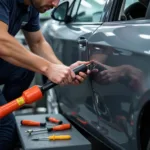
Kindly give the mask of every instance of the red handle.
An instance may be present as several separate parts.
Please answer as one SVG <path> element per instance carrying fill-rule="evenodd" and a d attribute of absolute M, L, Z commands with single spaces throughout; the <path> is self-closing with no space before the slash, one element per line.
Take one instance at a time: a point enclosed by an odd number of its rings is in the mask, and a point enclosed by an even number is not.
<path fill-rule="evenodd" d="M 63 125 L 59 125 L 52 128 L 54 132 L 55 131 L 59 131 L 64 130 L 71 129 L 71 124 L 61 124 Z"/>
<path fill-rule="evenodd" d="M 21 120 L 21 124 L 27 126 L 40 126 L 40 122 L 33 121 L 29 120 Z"/>
<path fill-rule="evenodd" d="M 47 117 L 45 118 L 47 122 L 48 121 L 49 121 L 53 123 L 62 124 L 64 122 L 62 121 L 61 121 L 55 118 L 51 117 Z"/>
<path fill-rule="evenodd" d="M 37 121 L 27 120 L 21 120 L 21 124 L 25 126 L 44 126 L 42 127 L 46 126 L 46 123 L 42 123 Z"/>

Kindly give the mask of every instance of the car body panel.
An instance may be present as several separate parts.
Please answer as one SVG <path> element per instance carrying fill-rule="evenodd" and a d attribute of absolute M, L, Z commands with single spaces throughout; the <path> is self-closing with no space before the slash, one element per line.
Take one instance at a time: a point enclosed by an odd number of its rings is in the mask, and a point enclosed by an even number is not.
<path fill-rule="evenodd" d="M 58 57 L 60 59 L 66 64 L 69 65 L 78 60 L 79 60 L 83 59 L 84 61 L 88 59 L 88 55 L 86 50 L 84 50 L 81 52 L 78 47 L 78 39 L 83 36 L 84 37 L 87 39 L 91 36 L 94 31 L 102 24 L 100 23 L 93 25 L 94 24 L 89 25 L 91 24 L 70 24 L 65 25 L 64 23 L 59 23 L 56 21 L 51 20 L 46 23 L 44 28 L 43 29 L 43 33 L 46 39 L 52 46 L 55 51 L 55 53 Z M 84 58 L 81 57 L 81 55 L 84 55 Z M 65 54 L 64 56 L 64 52 L 65 50 Z M 64 51 L 61 50 L 63 49 Z"/>
<path fill-rule="evenodd" d="M 136 140 L 136 132 L 137 124 L 138 116 L 135 114 L 139 114 L 141 110 L 141 103 L 144 103 L 142 97 L 147 93 L 148 95 L 150 85 L 149 74 L 149 62 L 150 64 L 149 55 L 149 50 L 150 44 L 148 38 L 150 34 L 149 25 L 150 27 L 149 21 L 143 21 L 145 20 L 132 23 L 121 22 L 115 23 L 104 23 L 91 37 L 88 41 L 90 59 L 94 60 L 98 63 L 102 63 L 113 67 L 125 65 L 132 67 L 132 71 L 134 71 L 135 75 L 131 80 L 134 79 L 135 85 L 128 85 L 132 82 L 128 80 L 124 80 L 124 82 L 115 81 L 114 83 L 102 84 L 100 80 L 98 79 L 99 75 L 93 76 L 92 87 L 93 91 L 95 94 L 95 100 L 99 101 L 100 105 L 97 109 L 98 109 L 97 114 L 99 118 L 99 127 L 107 129 L 107 134 L 101 133 L 103 136 L 108 137 L 110 141 L 117 143 L 117 145 L 122 146 L 121 150 L 122 149 L 137 149 L 136 145 L 138 144 L 133 145 L 132 140 Z"/>

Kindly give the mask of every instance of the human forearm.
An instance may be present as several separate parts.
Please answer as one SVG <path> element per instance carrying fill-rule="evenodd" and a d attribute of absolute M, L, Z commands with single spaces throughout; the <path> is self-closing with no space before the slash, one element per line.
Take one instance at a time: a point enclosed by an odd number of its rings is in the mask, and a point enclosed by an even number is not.
<path fill-rule="evenodd" d="M 62 64 L 62 63 L 56 56 L 53 50 L 49 44 L 45 41 L 41 41 L 43 42 L 39 42 L 33 45 L 31 46 L 33 47 L 30 47 L 32 51 L 33 52 L 38 55 L 44 58 L 53 63 L 58 64 Z"/>
<path fill-rule="evenodd" d="M 29 66 L 19 61 L 18 61 L 15 59 L 11 57 L 3 56 L 1 56 L 2 59 L 10 63 L 19 67 L 26 68 L 35 72 L 37 72 L 37 70 L 32 67 Z"/>
<path fill-rule="evenodd" d="M 0 36 L 0 57 L 5 60 L 13 64 L 21 67 L 25 67 L 26 69 L 30 69 L 30 70 L 38 72 L 44 74 L 44 73 L 46 69 L 49 64 L 50 63 L 46 60 L 36 55 L 29 51 L 24 47 L 14 38 L 10 35 L 6 33 L 4 33 L 3 36 Z"/>

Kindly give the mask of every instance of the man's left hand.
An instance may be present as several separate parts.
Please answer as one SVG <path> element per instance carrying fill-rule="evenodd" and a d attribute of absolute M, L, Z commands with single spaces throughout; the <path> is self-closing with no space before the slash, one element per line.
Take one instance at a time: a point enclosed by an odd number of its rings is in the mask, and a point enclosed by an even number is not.
<path fill-rule="evenodd" d="M 76 78 L 72 83 L 72 84 L 77 85 L 81 83 L 86 79 L 88 74 L 90 74 L 90 70 L 89 71 L 88 69 L 86 73 L 82 72 L 78 72 L 80 73 L 77 75 L 76 74 Z M 70 66 L 71 69 L 73 69 L 83 64 L 87 65 L 91 63 L 89 62 L 82 61 L 78 61 L 76 62 L 71 65 Z"/>

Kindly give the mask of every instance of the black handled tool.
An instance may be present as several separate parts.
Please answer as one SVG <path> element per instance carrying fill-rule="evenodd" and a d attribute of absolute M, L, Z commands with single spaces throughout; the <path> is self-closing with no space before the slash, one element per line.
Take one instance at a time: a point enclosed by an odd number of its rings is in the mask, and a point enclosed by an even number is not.
<path fill-rule="evenodd" d="M 41 87 L 41 90 L 42 92 L 46 91 L 51 88 L 57 85 L 57 84 L 50 81 L 49 81 Z M 86 72 L 89 65 L 83 65 L 85 64 L 81 65 L 77 67 L 73 70 L 75 74 L 79 74 L 79 72 Z"/>
<path fill-rule="evenodd" d="M 28 89 L 23 92 L 22 96 L 21 96 L 18 98 L 0 107 L 0 119 L 9 114 L 18 109 L 26 104 L 30 104 L 36 101 L 41 99 L 43 96 L 44 92 L 51 88 L 52 88 L 58 84 L 52 83 L 54 82 L 49 81 L 49 82 L 45 84 L 42 86 L 40 86 L 36 85 Z M 74 73 L 77 74 L 81 71 L 85 73 L 88 67 L 88 65 L 84 65 L 84 64 L 79 66 L 72 71 L 76 72 Z"/>

